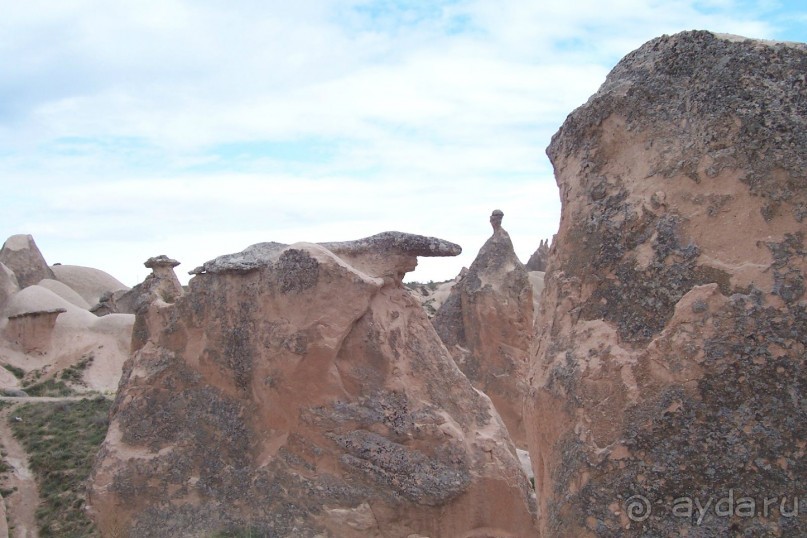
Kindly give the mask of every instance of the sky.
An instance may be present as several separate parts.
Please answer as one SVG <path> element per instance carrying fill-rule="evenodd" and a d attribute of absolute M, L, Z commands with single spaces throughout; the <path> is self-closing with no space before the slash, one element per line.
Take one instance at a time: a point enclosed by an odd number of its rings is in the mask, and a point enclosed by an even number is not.
<path fill-rule="evenodd" d="M 659 35 L 698 28 L 764 39 L 807 41 L 807 4 L 801 1 L 751 0 L 546 0 L 316 0 L 286 1 L 141 0 L 0 0 L 0 240 L 17 233 L 32 234 L 48 262 L 97 267 L 131 286 L 148 276 L 143 261 L 161 253 L 179 259 L 178 276 L 186 283 L 188 271 L 210 259 L 265 240 L 288 243 L 350 240 L 392 230 L 435 236 L 461 244 L 464 250 L 459 258 L 421 258 L 419 268 L 405 280 L 446 280 L 470 264 L 491 231 L 488 218 L 493 209 L 500 209 L 518 255 L 525 261 L 542 240 L 556 233 L 560 212 L 558 193 L 545 148 L 566 117 L 592 95 L 621 57 Z"/>

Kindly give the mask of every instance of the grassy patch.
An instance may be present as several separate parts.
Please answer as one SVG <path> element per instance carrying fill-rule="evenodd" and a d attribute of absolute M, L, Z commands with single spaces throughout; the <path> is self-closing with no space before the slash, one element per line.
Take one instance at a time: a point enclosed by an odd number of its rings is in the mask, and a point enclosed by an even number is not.
<path fill-rule="evenodd" d="M 21 368 L 8 364 L 3 364 L 3 367 L 14 375 L 18 379 L 22 379 L 26 375 L 26 371 Z"/>
<path fill-rule="evenodd" d="M 94 355 L 90 353 L 81 358 L 78 363 L 63 370 L 60 375 L 61 379 L 74 384 L 84 384 L 83 376 L 85 371 L 92 363 L 94 359 Z"/>
<path fill-rule="evenodd" d="M 25 391 L 29 396 L 42 397 L 54 397 L 69 396 L 75 393 L 64 381 L 51 378 L 39 383 L 25 387 Z"/>
<path fill-rule="evenodd" d="M 84 399 L 79 401 L 23 404 L 14 413 L 23 420 L 10 423 L 15 436 L 22 444 L 29 455 L 30 467 L 36 476 L 42 502 L 36 513 L 41 537 L 80 537 L 99 536 L 84 510 L 86 500 L 85 482 L 89 475 L 94 457 L 106 434 L 108 426 L 108 412 L 112 402 L 100 397 L 93 399 Z"/>

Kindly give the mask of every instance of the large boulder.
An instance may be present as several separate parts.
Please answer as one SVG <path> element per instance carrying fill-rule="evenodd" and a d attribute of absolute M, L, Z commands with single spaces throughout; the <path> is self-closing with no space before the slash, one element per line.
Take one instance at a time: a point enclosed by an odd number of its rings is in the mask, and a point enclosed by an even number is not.
<path fill-rule="evenodd" d="M 807 391 L 807 301 L 805 296 L 807 185 L 807 45 L 763 42 L 702 32 L 687 32 L 652 40 L 623 59 L 608 76 L 599 91 L 568 117 L 548 148 L 563 202 L 557 248 L 552 248 L 540 310 L 539 336 L 532 369 L 528 435 L 540 507 L 540 526 L 544 536 L 807 536 L 807 507 L 802 496 L 807 489 L 807 409 L 802 398 Z"/>
<path fill-rule="evenodd" d="M 25 287 L 36 284 L 41 280 L 48 278 L 53 279 L 54 275 L 49 267 L 31 235 L 20 234 L 9 237 L 0 249 L 0 262 L 13 271 L 20 287 Z"/>
<path fill-rule="evenodd" d="M 532 493 L 504 426 L 488 398 L 474 389 L 455 365 L 420 306 L 400 283 L 404 273 L 413 270 L 417 256 L 458 255 L 459 246 L 432 238 L 392 232 L 353 242 L 285 245 L 267 242 L 212 261 L 194 270 L 187 293 L 171 298 L 154 295 L 148 307 L 138 310 L 133 356 L 127 363 L 112 412 L 110 428 L 93 470 L 89 502 L 102 535 L 151 536 L 211 536 L 215 535 L 380 537 L 435 536 L 521 536 L 534 534 Z"/>
<path fill-rule="evenodd" d="M 435 329 L 461 369 L 475 387 L 483 391 L 490 397 L 504 421 L 513 440 L 521 448 L 526 446 L 525 432 L 523 422 L 523 402 L 526 392 L 527 360 L 533 328 L 533 288 L 527 271 L 516 255 L 509 234 L 500 226 L 504 214 L 497 209 L 490 218 L 494 233 L 484 244 L 467 272 L 451 290 L 450 294 L 432 320 Z"/>

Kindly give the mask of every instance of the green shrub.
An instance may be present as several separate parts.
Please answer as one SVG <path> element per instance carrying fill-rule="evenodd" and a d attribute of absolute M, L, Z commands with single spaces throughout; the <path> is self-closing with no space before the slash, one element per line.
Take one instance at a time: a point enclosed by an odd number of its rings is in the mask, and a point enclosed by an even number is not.
<path fill-rule="evenodd" d="M 90 400 L 23 404 L 14 413 L 23 420 L 11 422 L 13 433 L 27 451 L 31 468 L 36 477 L 42 501 L 36 512 L 41 537 L 94 537 L 99 535 L 84 510 L 86 500 L 85 483 L 90 473 L 94 457 L 104 438 L 108 427 L 108 413 L 112 402 L 100 397 Z"/>
<path fill-rule="evenodd" d="M 22 379 L 26 375 L 26 371 L 21 368 L 8 364 L 3 364 L 3 367 L 14 375 L 18 379 Z"/>
<path fill-rule="evenodd" d="M 59 397 L 72 395 L 75 392 L 71 388 L 62 381 L 51 378 L 39 383 L 25 387 L 25 391 L 29 396 L 42 397 Z"/>

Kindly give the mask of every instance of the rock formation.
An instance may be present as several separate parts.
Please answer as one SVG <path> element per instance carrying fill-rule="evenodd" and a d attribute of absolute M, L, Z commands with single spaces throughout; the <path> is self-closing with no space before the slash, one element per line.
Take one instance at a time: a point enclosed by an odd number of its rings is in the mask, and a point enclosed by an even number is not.
<path fill-rule="evenodd" d="M 149 259 L 143 263 L 145 267 L 152 269 L 152 273 L 141 283 L 128 290 L 108 291 L 101 296 L 98 303 L 89 310 L 97 315 L 102 316 L 114 313 L 136 313 L 139 308 L 147 306 L 151 302 L 155 295 L 168 302 L 174 302 L 183 292 L 182 287 L 174 271 L 174 267 L 181 265 L 178 261 L 170 258 L 165 255 L 160 255 Z"/>
<path fill-rule="evenodd" d="M 24 353 L 38 353 L 43 354 L 50 350 L 52 333 L 58 316 L 67 311 L 63 308 L 55 308 L 53 309 L 29 311 L 9 316 L 5 331 L 6 337 L 12 342 L 20 347 Z"/>
<path fill-rule="evenodd" d="M 106 289 L 117 289 L 125 286 L 103 271 L 89 268 L 57 265 L 49 268 L 31 235 L 15 235 L 6 241 L 0 254 L 10 267 L 0 262 L 0 355 L 2 362 L 31 374 L 21 381 L 13 376 L 0 376 L 0 387 L 8 394 L 17 391 L 21 383 L 43 382 L 52 377 L 59 377 L 64 370 L 73 368 L 69 379 L 77 390 L 112 390 L 117 386 L 122 370 L 122 365 L 129 354 L 134 316 L 130 314 L 111 316 L 103 321 L 90 314 L 86 297 L 92 298 Z"/>
<path fill-rule="evenodd" d="M 95 268 L 72 265 L 55 265 L 50 267 L 57 280 L 65 284 L 75 291 L 90 305 L 96 305 L 105 293 L 129 289 L 128 287 L 106 272 Z"/>
<path fill-rule="evenodd" d="M 1 309 L 8 299 L 10 297 L 20 289 L 15 274 L 7 267 L 4 264 L 0 263 L 0 307 Z"/>
<path fill-rule="evenodd" d="M 505 429 L 489 399 L 475 390 L 457 368 L 422 310 L 400 283 L 404 273 L 415 268 L 417 256 L 457 255 L 459 246 L 432 238 L 390 232 L 354 242 L 290 245 L 263 243 L 209 262 L 194 270 L 188 291 L 170 303 L 157 295 L 137 316 L 132 358 L 127 362 L 112 413 L 110 429 L 94 466 L 90 497 L 91 510 L 103 535 L 152 536 L 199 536 L 218 535 L 379 537 L 436 536 L 511 536 L 531 534 L 534 500 Z"/>
<path fill-rule="evenodd" d="M 41 280 L 47 278 L 53 279 L 54 275 L 38 248 L 32 236 L 19 234 L 9 237 L 0 250 L 0 262 L 14 273 L 20 287 L 26 287 L 37 283 Z"/>
<path fill-rule="evenodd" d="M 432 321 L 439 336 L 471 383 L 490 397 L 504 421 L 516 445 L 523 448 L 526 444 L 522 415 L 523 400 L 526 390 L 527 358 L 532 334 L 533 308 L 532 288 L 526 269 L 516 256 L 509 234 L 501 227 L 503 213 L 497 209 L 490 217 L 493 234 L 482 247 L 467 273 L 452 289 L 450 294 Z"/>
<path fill-rule="evenodd" d="M 122 370 L 122 366 L 129 353 L 134 316 L 130 314 L 118 314 L 99 319 L 88 311 L 68 301 L 51 290 L 39 285 L 32 285 L 12 295 L 0 311 L 0 356 L 7 362 L 26 371 L 37 370 L 55 375 L 92 354 L 93 361 L 82 374 L 86 388 L 97 390 L 114 390 L 117 386 Z M 0 388 L 14 386 L 0 382 Z"/>
<path fill-rule="evenodd" d="M 540 240 L 539 246 L 529 259 L 525 266 L 527 270 L 531 272 L 536 271 L 545 272 L 549 254 L 549 247 L 548 240 Z"/>
<path fill-rule="evenodd" d="M 468 269 L 464 266 L 460 272 L 454 279 L 441 282 L 435 282 L 431 281 L 427 283 L 411 282 L 406 283 L 406 286 L 412 295 L 421 305 L 429 318 L 431 320 L 448 297 L 454 285 L 462 279 L 467 273 Z"/>
<path fill-rule="evenodd" d="M 807 536 L 807 458 L 807 409 L 802 398 L 807 391 L 807 322 L 805 220 L 807 209 L 807 45 L 763 42 L 702 32 L 687 32 L 652 40 L 619 62 L 596 94 L 569 116 L 547 149 L 560 190 L 562 211 L 557 249 L 552 251 L 541 305 L 539 334 L 532 370 L 528 433 L 540 507 L 540 525 L 543 536 Z"/>

